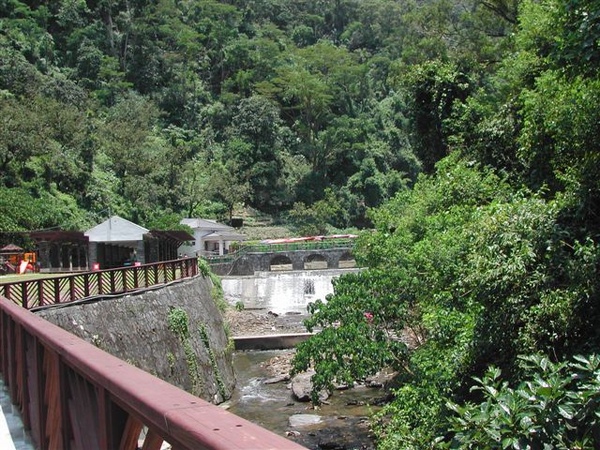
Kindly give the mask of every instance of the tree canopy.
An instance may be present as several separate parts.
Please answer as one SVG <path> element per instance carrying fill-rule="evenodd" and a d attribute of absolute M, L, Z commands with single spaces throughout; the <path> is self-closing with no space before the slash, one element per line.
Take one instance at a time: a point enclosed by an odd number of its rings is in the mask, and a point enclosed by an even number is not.
<path fill-rule="evenodd" d="M 249 2 L 192 1 L 34 1 L 6 0 L 0 6 L 0 100 L 2 111 L 0 158 L 2 186 L 40 199 L 42 195 L 67 196 L 84 223 L 93 224 L 108 208 L 143 225 L 164 215 L 192 215 L 211 210 L 226 218 L 234 205 L 247 205 L 286 221 L 297 204 L 308 206 L 325 199 L 327 188 L 336 193 L 345 218 L 328 220 L 326 227 L 362 227 L 372 224 L 365 212 L 412 185 L 421 169 L 431 173 L 435 161 L 449 152 L 443 122 L 450 117 L 455 101 L 462 101 L 479 86 L 482 63 L 502 55 L 502 38 L 511 27 L 512 5 L 447 3 L 437 0 L 401 3 L 387 0 L 320 2 L 283 2 L 276 0 Z M 216 173 L 228 181 L 228 194 L 206 182 Z M 76 225 L 57 216 L 47 216 L 41 227 Z"/>
<path fill-rule="evenodd" d="M 382 449 L 464 448 L 596 448 L 600 443 L 600 423 L 596 412 L 600 398 L 598 388 L 599 314 L 598 175 L 598 74 L 595 56 L 598 6 L 595 2 L 522 1 L 517 5 L 482 1 L 480 13 L 503 17 L 513 36 L 497 41 L 496 61 L 466 60 L 464 54 L 406 65 L 396 61 L 390 77 L 394 86 L 408 93 L 404 111 L 411 124 L 411 144 L 424 169 L 411 189 L 398 191 L 392 199 L 368 212 L 376 231 L 361 236 L 356 255 L 366 270 L 339 278 L 328 300 L 311 304 L 312 317 L 307 324 L 324 330 L 299 347 L 295 362 L 296 371 L 315 366 L 315 393 L 336 383 L 360 380 L 387 366 L 399 371 L 394 400 L 379 414 L 374 426 Z"/>

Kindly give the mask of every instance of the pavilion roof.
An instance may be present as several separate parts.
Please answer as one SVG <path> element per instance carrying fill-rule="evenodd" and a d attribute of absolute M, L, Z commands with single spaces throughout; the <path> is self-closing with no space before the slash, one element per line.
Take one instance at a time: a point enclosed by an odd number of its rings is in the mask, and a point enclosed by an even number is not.
<path fill-rule="evenodd" d="M 38 242 L 88 242 L 89 238 L 82 233 L 84 232 L 76 231 L 50 230 L 52 231 L 39 231 L 31 232 L 30 235 L 31 238 Z"/>
<path fill-rule="evenodd" d="M 3 253 L 18 253 L 23 252 L 23 248 L 20 247 L 14 244 L 8 244 L 0 249 L 0 252 Z"/>

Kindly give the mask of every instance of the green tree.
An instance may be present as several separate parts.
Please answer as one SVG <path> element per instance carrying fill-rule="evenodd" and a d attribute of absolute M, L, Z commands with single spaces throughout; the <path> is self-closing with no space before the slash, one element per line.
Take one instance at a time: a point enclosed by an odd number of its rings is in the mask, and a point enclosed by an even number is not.
<path fill-rule="evenodd" d="M 251 190 L 249 199 L 252 206 L 265 211 L 277 211 L 283 200 L 279 194 L 284 188 L 281 181 L 283 166 L 282 154 L 286 152 L 283 141 L 283 135 L 285 131 L 276 106 L 266 98 L 259 96 L 252 96 L 239 102 L 232 119 L 230 130 L 231 139 L 226 143 L 224 159 L 233 162 L 239 173 L 239 177 L 247 182 Z"/>
<path fill-rule="evenodd" d="M 225 217 L 229 223 L 232 220 L 234 210 L 236 206 L 243 205 L 250 195 L 250 188 L 249 183 L 238 178 L 239 170 L 233 163 L 226 165 L 216 162 L 208 168 L 209 176 L 208 188 L 211 197 L 222 204 L 224 208 Z"/>
<path fill-rule="evenodd" d="M 328 231 L 328 227 L 340 221 L 339 215 L 343 215 L 340 199 L 331 189 L 326 189 L 323 199 L 316 202 L 309 206 L 301 202 L 295 203 L 289 214 L 293 224 L 297 229 L 299 234 L 306 236 L 325 235 Z"/>

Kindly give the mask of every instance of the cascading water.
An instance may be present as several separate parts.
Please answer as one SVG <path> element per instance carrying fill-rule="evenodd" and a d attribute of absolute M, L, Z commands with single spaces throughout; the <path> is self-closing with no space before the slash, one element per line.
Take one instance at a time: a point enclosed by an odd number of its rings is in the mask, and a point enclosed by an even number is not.
<path fill-rule="evenodd" d="M 318 299 L 325 301 L 327 295 L 333 292 L 332 280 L 345 273 L 355 272 L 360 269 L 328 269 L 324 270 L 285 271 L 277 272 L 258 272 L 253 276 L 228 276 L 222 277 L 222 284 L 226 301 L 232 305 L 241 302 L 245 308 L 253 308 L 264 309 L 279 314 L 284 314 L 290 312 L 305 313 L 307 304 Z"/>
<path fill-rule="evenodd" d="M 364 387 L 345 391 L 337 391 L 317 410 L 310 409 L 308 404 L 295 401 L 286 383 L 264 383 L 270 376 L 266 368 L 271 358 L 288 356 L 293 350 L 274 351 L 247 351 L 234 353 L 234 369 L 236 373 L 237 385 L 230 403 L 230 411 L 283 436 L 287 436 L 309 449 L 337 448 L 360 449 L 374 449 L 374 443 L 368 432 L 368 415 L 377 410 L 383 391 Z M 332 280 L 343 274 L 357 272 L 360 268 L 292 271 L 258 272 L 253 276 L 226 276 L 221 278 L 225 300 L 232 305 L 242 303 L 245 309 L 262 309 L 281 315 L 288 313 L 306 313 L 308 303 L 321 299 L 325 301 L 327 295 L 333 293 Z M 298 420 L 306 421 L 307 417 L 314 422 L 298 424 Z"/>
<path fill-rule="evenodd" d="M 317 410 L 311 409 L 307 403 L 300 403 L 293 400 L 290 392 L 285 383 L 265 384 L 264 379 L 268 377 L 264 363 L 276 355 L 281 355 L 283 351 L 251 351 L 234 354 L 234 365 L 240 386 L 234 393 L 229 411 L 247 419 L 280 435 L 286 436 L 309 449 L 319 450 L 326 449 L 353 449 L 370 450 L 374 449 L 374 442 L 368 431 L 368 416 L 379 410 L 378 404 L 383 393 L 379 389 L 362 388 L 337 392 Z M 314 420 L 309 423 L 293 424 L 293 417 L 303 419 L 310 418 Z"/>

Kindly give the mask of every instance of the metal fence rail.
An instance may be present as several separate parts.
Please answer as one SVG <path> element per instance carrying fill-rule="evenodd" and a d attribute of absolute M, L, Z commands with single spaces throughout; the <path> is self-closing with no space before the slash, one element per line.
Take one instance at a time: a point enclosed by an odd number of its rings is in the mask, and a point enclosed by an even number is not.
<path fill-rule="evenodd" d="M 171 444 L 174 450 L 241 450 L 254 449 L 301 450 L 301 446 L 223 410 L 122 361 L 41 318 L 6 299 L 0 297 L 0 369 L 13 403 L 19 408 L 25 428 L 29 431 L 37 448 L 41 450 L 132 450 L 136 449 L 159 450 L 164 442 Z"/>
<path fill-rule="evenodd" d="M 189 278 L 198 274 L 197 258 L 193 257 L 169 261 L 127 267 L 74 274 L 50 278 L 44 278 L 0 284 L 0 295 L 27 309 L 79 300 L 87 297 L 123 293 L 167 283 L 180 279 Z"/>

